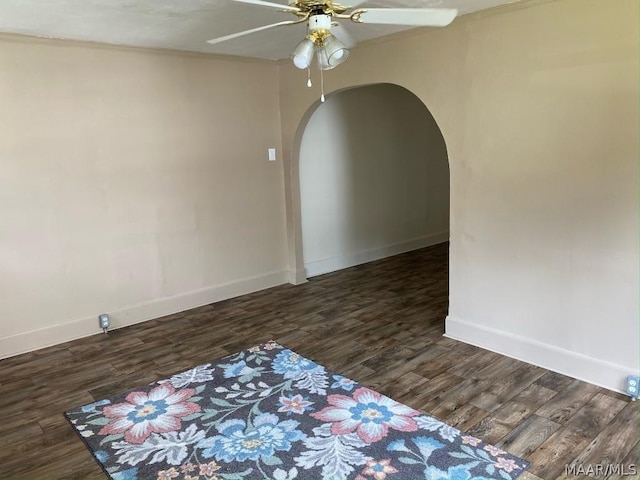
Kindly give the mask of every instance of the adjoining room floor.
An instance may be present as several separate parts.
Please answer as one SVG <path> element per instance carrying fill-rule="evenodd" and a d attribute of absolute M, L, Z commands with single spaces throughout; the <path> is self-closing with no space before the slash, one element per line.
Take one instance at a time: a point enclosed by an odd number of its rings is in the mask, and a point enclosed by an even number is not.
<path fill-rule="evenodd" d="M 0 478 L 105 479 L 103 473 L 62 415 L 65 411 L 139 386 L 272 339 L 335 371 L 531 461 L 533 465 L 523 479 L 565 478 L 565 465 L 624 465 L 625 472 L 638 463 L 639 420 L 638 407 L 628 397 L 472 346 L 442 337 L 448 304 L 447 243 L 314 278 L 301 286 L 285 285 L 129 327 L 0 361 Z"/>

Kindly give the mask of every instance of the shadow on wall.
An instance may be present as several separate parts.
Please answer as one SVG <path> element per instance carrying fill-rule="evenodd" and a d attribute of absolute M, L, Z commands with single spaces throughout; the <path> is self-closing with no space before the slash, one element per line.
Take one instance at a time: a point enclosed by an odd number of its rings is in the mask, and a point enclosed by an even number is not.
<path fill-rule="evenodd" d="M 445 142 L 441 132 L 430 112 L 418 98 L 405 88 L 390 84 L 378 84 L 339 91 L 329 96 L 324 104 L 314 106 L 303 133 L 300 145 L 299 164 L 303 259 L 307 276 L 314 276 L 404 252 L 447 241 L 449 237 L 449 167 Z"/>

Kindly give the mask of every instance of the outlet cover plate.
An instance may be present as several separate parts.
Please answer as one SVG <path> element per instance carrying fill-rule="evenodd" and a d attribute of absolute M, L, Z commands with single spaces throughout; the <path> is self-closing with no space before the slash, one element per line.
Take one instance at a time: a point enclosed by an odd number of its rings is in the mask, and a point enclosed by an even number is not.
<path fill-rule="evenodd" d="M 635 400 L 638 398 L 640 385 L 640 376 L 631 376 L 631 375 L 627 377 L 626 386 L 626 393 L 630 396 Z"/>
<path fill-rule="evenodd" d="M 101 329 L 105 329 L 109 327 L 110 326 L 110 322 L 108 314 L 102 314 L 100 315 L 99 316 L 99 326 Z"/>

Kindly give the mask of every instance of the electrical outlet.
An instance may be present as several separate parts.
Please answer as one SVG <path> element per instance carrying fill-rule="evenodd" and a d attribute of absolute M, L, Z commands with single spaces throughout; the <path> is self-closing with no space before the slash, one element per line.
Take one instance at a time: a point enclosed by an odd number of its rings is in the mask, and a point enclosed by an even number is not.
<path fill-rule="evenodd" d="M 110 326 L 110 322 L 108 314 L 101 314 L 99 317 L 99 325 L 105 334 Z"/>
<path fill-rule="evenodd" d="M 638 398 L 639 394 L 640 382 L 640 377 L 636 376 L 631 376 L 631 375 L 627 377 L 626 390 L 627 394 L 631 396 L 634 401 Z"/>

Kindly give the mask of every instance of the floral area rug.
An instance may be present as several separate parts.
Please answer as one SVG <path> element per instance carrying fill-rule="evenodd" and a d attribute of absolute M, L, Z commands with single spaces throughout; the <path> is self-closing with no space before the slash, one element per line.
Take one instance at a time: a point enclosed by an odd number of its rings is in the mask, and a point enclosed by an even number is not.
<path fill-rule="evenodd" d="M 529 466 L 527 462 L 344 377 L 274 342 L 268 342 L 210 364 L 206 364 L 119 396 L 104 400 L 67 412 L 66 416 L 110 478 L 114 480 L 250 480 L 255 479 L 294 480 L 414 480 L 514 479 Z"/>

